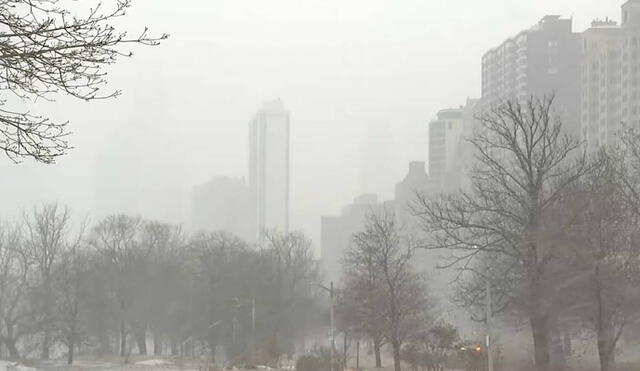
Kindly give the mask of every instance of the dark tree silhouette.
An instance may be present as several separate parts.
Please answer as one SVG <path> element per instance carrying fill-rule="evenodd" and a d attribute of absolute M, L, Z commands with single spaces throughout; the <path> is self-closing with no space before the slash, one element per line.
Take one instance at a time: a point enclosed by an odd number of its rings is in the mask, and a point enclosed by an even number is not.
<path fill-rule="evenodd" d="M 122 56 L 132 56 L 132 52 L 122 51 L 121 45 L 131 43 L 146 45 L 157 45 L 169 35 L 149 36 L 146 28 L 136 37 L 128 37 L 126 32 L 116 30 L 109 22 L 124 15 L 131 4 L 131 0 L 117 0 L 107 5 L 101 3 L 80 15 L 62 7 L 58 0 L 0 0 L 0 148 L 13 162 L 19 162 L 28 157 L 43 163 L 53 163 L 57 157 L 64 155 L 70 148 L 67 138 L 70 133 L 66 122 L 54 122 L 45 116 L 32 113 L 26 108 L 18 108 L 39 99 L 52 100 L 58 92 L 86 101 L 115 97 L 120 91 L 100 92 L 106 83 L 105 66 L 113 64 Z"/>
<path fill-rule="evenodd" d="M 424 229 L 431 237 L 425 248 L 448 248 L 456 252 L 452 263 L 464 271 L 473 267 L 474 258 L 490 254 L 508 264 L 503 265 L 517 280 L 516 286 L 506 273 L 494 286 L 506 284 L 521 300 L 520 310 L 524 311 L 529 320 L 533 336 L 535 359 L 538 370 L 548 370 L 550 363 L 550 342 L 551 318 L 556 292 L 552 275 L 561 245 L 556 239 L 563 225 L 546 223 L 550 215 L 555 215 L 564 195 L 578 183 L 591 169 L 579 141 L 562 133 L 562 121 L 555 118 L 553 112 L 553 97 L 531 98 L 526 101 L 505 101 L 480 118 L 480 130 L 470 140 L 476 153 L 476 167 L 471 171 L 471 189 L 433 199 L 421 195 L 414 211 L 422 217 Z"/>

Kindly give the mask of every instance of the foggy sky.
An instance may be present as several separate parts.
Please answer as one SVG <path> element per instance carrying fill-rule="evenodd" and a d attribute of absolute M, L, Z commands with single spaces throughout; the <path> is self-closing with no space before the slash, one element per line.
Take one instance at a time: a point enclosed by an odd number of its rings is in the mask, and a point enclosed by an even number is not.
<path fill-rule="evenodd" d="M 583 31 L 593 19 L 607 16 L 619 20 L 621 0 L 455 0 L 449 1 L 399 0 L 136 0 L 127 18 L 120 22 L 135 35 L 146 25 L 155 33 L 169 32 L 172 37 L 157 48 L 134 48 L 135 57 L 110 68 L 110 88 L 123 89 L 124 95 L 115 100 L 86 103 L 62 97 L 55 103 L 41 103 L 32 108 L 59 120 L 70 120 L 74 135 L 70 138 L 75 150 L 52 167 L 29 162 L 15 166 L 2 159 L 0 185 L 1 216 L 11 216 L 36 202 L 58 200 L 83 213 L 101 214 L 98 188 L 118 183 L 109 174 L 129 174 L 133 182 L 152 180 L 159 188 L 176 190 L 168 205 L 182 199 L 183 209 L 170 222 L 188 219 L 188 193 L 192 186 L 217 175 L 246 176 L 248 163 L 248 121 L 265 100 L 281 98 L 291 114 L 291 227 L 308 232 L 318 246 L 321 215 L 339 214 L 340 208 L 362 192 L 377 192 L 383 199 L 392 197 L 394 184 L 406 173 L 409 160 L 427 160 L 427 124 L 440 108 L 462 105 L 468 96 L 476 98 L 480 95 L 480 63 L 482 54 L 508 37 L 536 23 L 545 13 L 574 17 L 574 30 Z M 162 203 L 148 212 L 152 217 L 165 218 Z"/>

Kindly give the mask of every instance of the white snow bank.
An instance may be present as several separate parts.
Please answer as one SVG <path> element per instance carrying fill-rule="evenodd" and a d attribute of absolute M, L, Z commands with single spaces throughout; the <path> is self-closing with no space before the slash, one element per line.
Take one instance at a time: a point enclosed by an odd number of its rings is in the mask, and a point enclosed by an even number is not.
<path fill-rule="evenodd" d="M 29 367 L 22 365 L 21 365 L 15 362 L 0 361 L 0 371 L 38 371 L 34 368 Z"/>
<path fill-rule="evenodd" d="M 173 365 L 173 363 L 169 361 L 157 359 L 153 359 L 149 360 L 136 362 L 136 365 L 153 366 L 162 366 Z"/>

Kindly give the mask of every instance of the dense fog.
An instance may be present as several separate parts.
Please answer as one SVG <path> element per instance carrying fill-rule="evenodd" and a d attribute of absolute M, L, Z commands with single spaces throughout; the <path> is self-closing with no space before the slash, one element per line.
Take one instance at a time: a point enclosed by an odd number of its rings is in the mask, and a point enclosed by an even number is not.
<path fill-rule="evenodd" d="M 309 371 L 364 370 L 478 371 L 511 370 L 559 371 L 568 370 L 632 371 L 640 366 L 640 0 L 544 0 L 522 3 L 496 0 L 447 2 L 368 0 L 193 0 L 189 2 L 122 0 L 0 0 L 0 235 L 0 370 L 264 369 Z"/>

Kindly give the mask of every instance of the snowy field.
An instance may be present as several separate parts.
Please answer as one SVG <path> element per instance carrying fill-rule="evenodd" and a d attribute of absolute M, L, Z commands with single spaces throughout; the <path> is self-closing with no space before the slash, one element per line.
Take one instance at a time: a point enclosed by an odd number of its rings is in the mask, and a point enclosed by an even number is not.
<path fill-rule="evenodd" d="M 70 366 L 66 364 L 63 360 L 31 365 L 18 364 L 13 362 L 0 361 L 0 371 L 38 371 L 69 370 L 112 371 L 116 370 L 127 371 L 171 370 L 194 371 L 207 371 L 206 365 L 193 362 L 183 362 L 171 360 L 154 359 L 138 360 L 132 360 L 126 364 L 120 360 L 116 361 L 84 359 L 79 359 Z"/>

